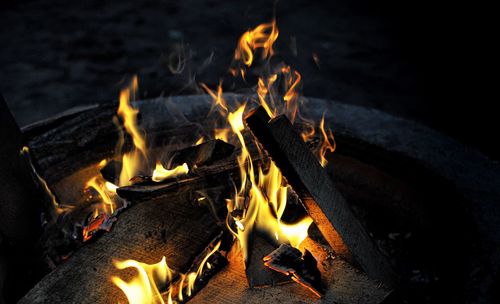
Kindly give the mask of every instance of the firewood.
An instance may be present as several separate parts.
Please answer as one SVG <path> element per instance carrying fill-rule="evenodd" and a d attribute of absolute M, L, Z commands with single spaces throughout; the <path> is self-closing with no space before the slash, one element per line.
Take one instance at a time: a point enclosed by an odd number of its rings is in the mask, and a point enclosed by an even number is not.
<path fill-rule="evenodd" d="M 171 159 L 169 160 L 170 168 L 175 167 L 184 163 L 187 163 L 190 168 L 192 168 L 196 166 L 209 165 L 216 161 L 223 159 L 230 156 L 234 150 L 234 146 L 223 141 L 218 139 L 214 140 L 210 140 L 197 145 L 178 150 L 173 153 Z"/>
<path fill-rule="evenodd" d="M 193 288 L 189 291 L 188 282 L 177 276 L 177 279 L 172 282 L 166 292 L 170 292 L 172 299 L 175 303 L 186 303 L 191 299 L 202 289 L 208 284 L 210 279 L 222 270 L 226 266 L 228 265 L 228 261 L 226 257 L 227 253 L 221 243 L 227 240 L 227 236 L 231 236 L 231 240 L 234 240 L 231 233 L 226 229 L 217 236 L 194 260 L 186 274 L 195 273 L 202 267 L 201 271 L 194 282 Z M 220 247 L 210 255 L 206 261 L 203 260 L 214 250 L 218 243 Z M 180 293 L 182 296 L 178 297 Z"/>
<path fill-rule="evenodd" d="M 168 192 L 186 183 L 202 183 L 207 187 L 212 187 L 228 183 L 230 178 L 231 179 L 236 182 L 239 178 L 239 168 L 236 159 L 232 158 L 222 162 L 217 162 L 210 166 L 199 167 L 194 174 L 190 174 L 173 181 L 171 180 L 166 180 L 165 182 L 137 184 L 118 188 L 117 192 L 120 197 L 130 200 L 145 199 L 160 195 L 164 192 Z M 263 160 L 255 159 L 254 162 L 260 162 Z"/>
<path fill-rule="evenodd" d="M 280 247 L 268 255 L 264 257 L 264 265 L 273 270 L 284 274 L 291 277 L 296 282 L 312 291 L 316 296 L 321 297 L 324 293 L 321 283 L 321 274 L 317 266 L 317 261 L 306 248 L 304 255 L 298 249 L 294 248 L 287 244 L 281 244 Z"/>
<path fill-rule="evenodd" d="M 114 183 L 118 180 L 120 172 L 121 172 L 123 166 L 121 161 L 114 160 L 110 160 L 112 161 L 107 162 L 105 166 L 100 170 L 100 172 L 103 178 L 109 182 Z"/>
<path fill-rule="evenodd" d="M 113 285 L 109 278 L 118 271 L 111 262 L 115 259 L 123 260 L 132 259 L 151 264 L 159 261 L 162 257 L 166 255 L 167 264 L 176 272 L 186 273 L 193 263 L 194 258 L 202 252 L 216 235 L 225 229 L 225 223 L 221 223 L 213 217 L 209 209 L 213 207 L 220 212 L 227 210 L 224 202 L 217 202 L 212 206 L 200 203 L 194 204 L 191 198 L 191 192 L 205 190 L 202 184 L 185 184 L 169 192 L 165 192 L 153 199 L 135 203 L 121 214 L 110 232 L 104 234 L 93 242 L 79 249 L 68 260 L 42 279 L 19 303 L 96 303 L 125 302 L 125 296 L 119 288 Z M 135 273 L 127 272 L 123 280 L 129 280 Z"/>
<path fill-rule="evenodd" d="M 245 261 L 245 273 L 247 278 L 248 284 L 250 288 L 257 287 L 261 287 L 274 286 L 286 282 L 290 282 L 290 278 L 283 274 L 272 270 L 268 268 L 264 265 L 263 258 L 268 255 L 277 248 L 256 232 L 254 232 L 253 235 L 252 240 L 249 244 L 247 261 Z"/>
<path fill-rule="evenodd" d="M 263 107 L 259 107 L 246 117 L 246 122 L 254 135 L 278 166 L 289 183 L 297 193 L 305 207 L 332 248 L 344 256 L 351 254 L 355 260 L 367 274 L 373 278 L 381 281 L 388 287 L 392 286 L 397 282 L 397 277 L 388 260 L 378 249 L 339 191 L 336 189 L 325 171 L 294 128 L 286 116 L 282 115 L 271 119 Z"/>

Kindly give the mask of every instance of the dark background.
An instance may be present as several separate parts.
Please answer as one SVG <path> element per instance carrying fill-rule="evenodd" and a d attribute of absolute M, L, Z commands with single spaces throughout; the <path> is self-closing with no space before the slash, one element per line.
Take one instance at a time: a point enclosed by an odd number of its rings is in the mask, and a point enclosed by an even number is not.
<path fill-rule="evenodd" d="M 141 95 L 148 97 L 195 93 L 188 81 L 202 81 L 214 86 L 227 70 L 238 38 L 245 30 L 271 19 L 275 11 L 280 32 L 278 51 L 283 58 L 302 73 L 304 81 L 304 94 L 375 108 L 424 123 L 482 151 L 493 159 L 498 159 L 500 149 L 496 145 L 498 125 L 495 95 L 489 94 L 495 80 L 482 70 L 495 71 L 486 55 L 492 51 L 487 42 L 496 37 L 487 32 L 494 20 L 477 15 L 481 9 L 468 3 L 419 1 L 367 0 L 334 1 L 294 0 L 277 2 L 261 0 L 247 1 L 192 0 L 174 1 L 107 1 L 103 0 L 75 1 L 62 0 L 24 1 L 7 0 L 0 3 L 0 89 L 21 126 L 50 116 L 74 106 L 115 100 L 125 79 L 136 72 L 139 76 Z M 181 75 L 172 75 L 167 66 L 182 44 L 189 63 Z M 312 60 L 313 52 L 320 60 L 319 66 Z M 290 50 L 295 40 L 297 57 Z"/>

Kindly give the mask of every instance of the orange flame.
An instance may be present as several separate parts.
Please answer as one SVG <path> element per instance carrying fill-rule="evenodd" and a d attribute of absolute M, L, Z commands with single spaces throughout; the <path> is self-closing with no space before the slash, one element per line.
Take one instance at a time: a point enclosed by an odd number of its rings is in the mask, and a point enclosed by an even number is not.
<path fill-rule="evenodd" d="M 195 287 L 196 281 L 206 267 L 210 269 L 210 266 L 207 261 L 219 248 L 221 243 L 219 241 L 212 250 L 207 253 L 198 267 L 196 271 L 185 274 L 179 274 L 180 278 L 174 285 L 172 281 L 174 277 L 174 271 L 170 269 L 166 262 L 165 256 L 159 263 L 150 265 L 132 260 L 118 261 L 114 261 L 115 267 L 120 270 L 128 268 L 135 268 L 139 274 L 127 282 L 116 276 L 111 276 L 111 281 L 121 289 L 125 294 L 130 304 L 165 304 L 164 298 L 158 286 L 164 286 L 171 285 L 166 293 L 167 303 L 174 303 L 174 298 L 183 301 L 185 295 L 189 297 L 191 296 Z"/>
<path fill-rule="evenodd" d="M 122 170 L 120 174 L 119 183 L 120 186 L 129 185 L 130 179 L 134 177 L 143 165 L 143 160 L 148 160 L 147 153 L 146 141 L 138 127 L 137 122 L 137 116 L 139 111 L 130 104 L 130 100 L 135 97 L 138 85 L 137 76 L 134 76 L 130 85 L 130 86 L 122 90 L 120 94 L 118 113 L 123 119 L 123 125 L 127 133 L 131 135 L 133 142 L 135 148 L 131 151 L 123 154 L 122 159 Z"/>
<path fill-rule="evenodd" d="M 206 84 L 202 83 L 200 84 L 203 89 L 211 96 L 214 101 L 214 106 L 220 106 L 227 114 L 228 109 L 226 103 L 226 102 L 222 96 L 223 91 L 222 90 L 222 82 L 219 82 L 219 84 L 217 88 L 217 93 L 216 93 L 209 88 Z"/>
<path fill-rule="evenodd" d="M 234 56 L 235 60 L 243 62 L 246 66 L 250 67 L 254 60 L 254 51 L 259 48 L 262 49 L 262 59 L 268 59 L 274 54 L 273 45 L 278 38 L 279 32 L 276 26 L 276 21 L 274 20 L 271 22 L 262 24 L 253 29 L 249 30 L 242 35 L 240 39 Z"/>
<path fill-rule="evenodd" d="M 275 238 L 278 243 L 288 243 L 297 248 L 303 240 L 307 237 L 307 230 L 313 220 L 308 216 L 296 223 L 292 224 L 285 223 L 281 219 L 286 206 L 287 198 L 287 188 L 285 185 L 280 171 L 272 161 L 268 173 L 264 173 L 260 167 L 258 170 L 259 178 L 257 183 L 251 156 L 247 148 L 242 132 L 244 128 L 242 117 L 245 106 L 243 105 L 235 112 L 229 113 L 228 119 L 233 131 L 237 136 L 242 147 L 241 153 L 238 157 L 238 163 L 240 168 L 241 186 L 233 201 L 228 202 L 229 211 L 236 209 L 245 211 L 244 216 L 240 218 L 232 218 L 238 230 L 232 231 L 238 239 L 243 251 L 244 258 L 247 259 L 248 255 L 248 243 L 250 236 L 255 229 L 267 233 Z M 248 197 L 248 203 L 245 207 L 245 197 Z M 250 189 L 247 194 L 247 188 Z"/>
<path fill-rule="evenodd" d="M 127 283 L 121 278 L 114 276 L 110 280 L 121 289 L 125 294 L 130 304 L 148 304 L 165 303 L 158 288 L 158 285 L 165 284 L 172 279 L 172 270 L 168 267 L 165 256 L 159 263 L 150 265 L 133 260 L 119 261 L 114 261 L 114 266 L 120 270 L 128 268 L 135 268 L 139 274 Z"/>
<path fill-rule="evenodd" d="M 332 131 L 328 128 L 328 134 L 325 130 L 324 123 L 325 125 L 324 118 L 324 114 L 323 116 L 320 123 L 320 129 L 322 134 L 323 140 L 322 144 L 319 151 L 319 155 L 321 164 L 324 168 L 326 166 L 328 162 L 326 158 L 325 159 L 325 154 L 326 154 L 328 150 L 330 153 L 333 153 L 336 147 L 336 143 L 334 139 Z"/>

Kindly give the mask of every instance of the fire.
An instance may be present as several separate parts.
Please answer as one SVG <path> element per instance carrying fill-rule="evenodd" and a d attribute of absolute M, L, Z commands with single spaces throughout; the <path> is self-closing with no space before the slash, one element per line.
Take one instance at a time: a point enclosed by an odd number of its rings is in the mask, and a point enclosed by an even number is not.
<path fill-rule="evenodd" d="M 272 160 L 263 165 L 254 161 L 244 136 L 245 126 L 243 119 L 245 112 L 250 106 L 250 101 L 235 107 L 227 103 L 223 96 L 222 81 L 214 90 L 201 82 L 200 87 L 214 100 L 208 115 L 218 115 L 212 126 L 213 137 L 228 142 L 232 138 L 237 140 L 241 147 L 241 151 L 237 158 L 240 176 L 240 183 L 236 188 L 234 196 L 226 200 L 228 211 L 227 226 L 238 240 L 245 260 L 248 258 L 250 240 L 252 233 L 266 234 L 276 245 L 285 243 L 297 248 L 307 236 L 308 229 L 312 222 L 311 217 L 307 216 L 293 223 L 286 222 L 283 218 L 287 204 L 289 188 L 279 169 Z M 304 141 L 309 141 L 316 137 L 315 123 L 304 118 L 298 110 L 302 99 L 300 94 L 302 77 L 300 73 L 284 63 L 272 68 L 269 60 L 274 53 L 273 45 L 278 38 L 279 32 L 275 20 L 246 31 L 241 37 L 234 55 L 234 60 L 242 65 L 229 69 L 234 77 L 239 73 L 245 78 L 246 69 L 251 67 L 254 62 L 257 49 L 268 65 L 259 76 L 255 87 L 257 103 L 265 108 L 270 117 L 284 114 L 293 122 L 298 121 Z M 129 283 L 115 276 L 111 280 L 125 293 L 130 303 L 174 303 L 192 295 L 197 278 L 202 274 L 205 267 L 209 269 L 208 259 L 219 247 L 220 243 L 208 253 L 197 270 L 186 274 L 175 274 L 168 266 L 164 257 L 160 263 L 150 265 L 131 260 L 114 263 L 118 269 L 135 268 L 138 273 Z M 118 115 L 122 118 L 125 131 L 132 137 L 133 149 L 129 152 L 122 154 L 122 168 L 118 186 L 128 185 L 130 181 L 148 162 L 148 157 L 145 138 L 137 124 L 138 110 L 129 103 L 137 89 L 137 80 L 135 76 L 130 87 L 121 91 Z M 321 136 L 321 146 L 317 150 L 322 167 L 327 165 L 325 153 L 335 151 L 335 143 L 331 129 L 325 130 L 324 116 L 319 125 Z M 185 163 L 172 169 L 167 169 L 158 161 L 152 175 L 152 180 L 156 182 L 189 174 L 189 166 Z M 107 207 L 113 208 L 113 199 L 117 186 L 112 183 L 101 183 L 96 179 L 91 179 L 88 184 L 100 194 Z M 201 144 L 206 138 L 200 137 L 195 144 Z"/>
<path fill-rule="evenodd" d="M 173 178 L 188 174 L 189 172 L 189 168 L 187 164 L 188 163 L 182 163 L 184 164 L 178 166 L 173 169 L 169 170 L 164 168 L 161 162 L 157 162 L 156 167 L 154 171 L 152 176 L 152 180 L 156 182 L 160 182 L 168 178 Z"/>
<path fill-rule="evenodd" d="M 222 88 L 222 82 L 219 82 L 219 84 L 217 88 L 217 93 L 216 93 L 209 88 L 206 84 L 202 83 L 200 84 L 203 89 L 213 98 L 214 102 L 214 107 L 215 107 L 219 106 L 223 111 L 227 112 L 228 110 L 226 103 L 226 102 L 222 96 L 223 91 Z"/>
<path fill-rule="evenodd" d="M 103 180 L 103 179 L 96 176 L 90 179 L 86 184 L 85 188 L 87 189 L 91 188 L 95 190 L 99 195 L 103 201 L 104 212 L 108 214 L 114 213 L 115 205 L 114 201 L 114 197 L 116 194 L 116 186 L 110 183 Z"/>
<path fill-rule="evenodd" d="M 323 116 L 320 123 L 320 129 L 322 134 L 323 140 L 322 144 L 319 151 L 319 155 L 321 164 L 324 168 L 326 166 L 328 162 L 326 158 L 325 159 L 325 154 L 326 154 L 328 150 L 330 153 L 333 153 L 336 147 L 336 143 L 334 139 L 332 131 L 329 128 L 328 133 L 325 130 L 325 128 L 324 123 L 325 125 L 324 114 Z"/>
<path fill-rule="evenodd" d="M 242 61 L 245 65 L 249 67 L 252 65 L 254 58 L 254 51 L 259 48 L 262 49 L 262 59 L 268 59 L 274 54 L 273 45 L 277 39 L 279 34 L 275 19 L 271 22 L 262 24 L 251 30 L 249 30 L 242 35 L 239 41 L 234 57 L 238 61 Z"/>
<path fill-rule="evenodd" d="M 307 231 L 312 221 L 311 217 L 306 217 L 298 222 L 293 224 L 284 223 L 281 219 L 286 207 L 287 199 L 287 187 L 284 182 L 281 172 L 272 161 L 269 170 L 265 174 L 262 168 L 258 168 L 258 180 L 257 182 L 251 156 L 248 150 L 242 133 L 244 126 L 242 117 L 245 108 L 244 104 L 236 111 L 228 115 L 228 119 L 233 131 L 237 136 L 242 147 L 241 153 L 238 157 L 238 162 L 240 169 L 241 184 L 238 192 L 235 196 L 234 200 L 228 202 L 229 211 L 238 210 L 244 210 L 244 215 L 240 218 L 233 218 L 237 229 L 234 233 L 238 239 L 243 251 L 244 258 L 247 259 L 248 253 L 249 240 L 251 235 L 255 230 L 266 233 L 275 238 L 278 243 L 288 243 L 297 248 L 303 240 L 307 237 Z M 245 204 L 245 198 L 248 198 L 248 204 Z"/>
<path fill-rule="evenodd" d="M 168 265 L 164 256 L 159 263 L 150 265 L 133 260 L 118 261 L 114 261 L 115 267 L 120 270 L 128 268 L 135 268 L 138 274 L 128 282 L 116 276 L 111 276 L 111 281 L 123 291 L 127 298 L 130 304 L 165 304 L 165 297 L 168 304 L 184 300 L 185 296 L 189 297 L 192 296 L 197 280 L 206 268 L 210 269 L 210 264 L 206 261 L 220 248 L 220 240 L 205 256 L 196 270 L 185 274 L 176 274 Z M 174 282 L 175 277 L 181 278 Z"/>
<path fill-rule="evenodd" d="M 135 95 L 138 87 L 138 83 L 137 76 L 134 76 L 130 85 L 130 86 L 122 90 L 120 94 L 118 114 L 123 120 L 123 125 L 128 134 L 132 137 L 134 147 L 132 151 L 123 154 L 122 161 L 122 170 L 120 174 L 119 185 L 122 186 L 128 185 L 131 178 L 135 176 L 148 158 L 148 154 L 146 145 L 146 141 L 143 135 L 139 130 L 137 123 L 137 116 L 139 111 L 130 104 L 130 99 L 135 99 Z"/>
<path fill-rule="evenodd" d="M 118 261 L 114 261 L 114 264 L 117 269 L 122 270 L 128 268 L 136 268 L 138 275 L 128 282 L 127 282 L 116 276 L 111 277 L 111 281 L 121 289 L 125 294 L 130 304 L 144 304 L 165 303 L 157 286 L 165 286 L 172 278 L 172 270 L 168 267 L 165 256 L 159 263 L 150 265 L 132 260 Z"/>

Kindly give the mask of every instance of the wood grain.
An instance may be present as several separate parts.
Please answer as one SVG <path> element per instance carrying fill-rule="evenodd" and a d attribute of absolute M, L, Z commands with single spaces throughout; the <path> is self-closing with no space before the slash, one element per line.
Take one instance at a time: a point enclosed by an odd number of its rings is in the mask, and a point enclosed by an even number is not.
<path fill-rule="evenodd" d="M 259 107 L 247 116 L 246 122 L 254 134 L 278 166 L 289 183 L 298 194 L 306 209 L 332 248 L 342 255 L 346 255 L 347 250 L 351 253 L 354 259 L 369 276 L 384 283 L 389 287 L 394 286 L 397 280 L 397 276 L 393 270 L 387 258 L 378 249 L 362 225 L 352 212 L 348 204 L 332 183 L 325 170 L 321 166 L 285 115 L 279 116 L 271 119 L 263 108 Z"/>

